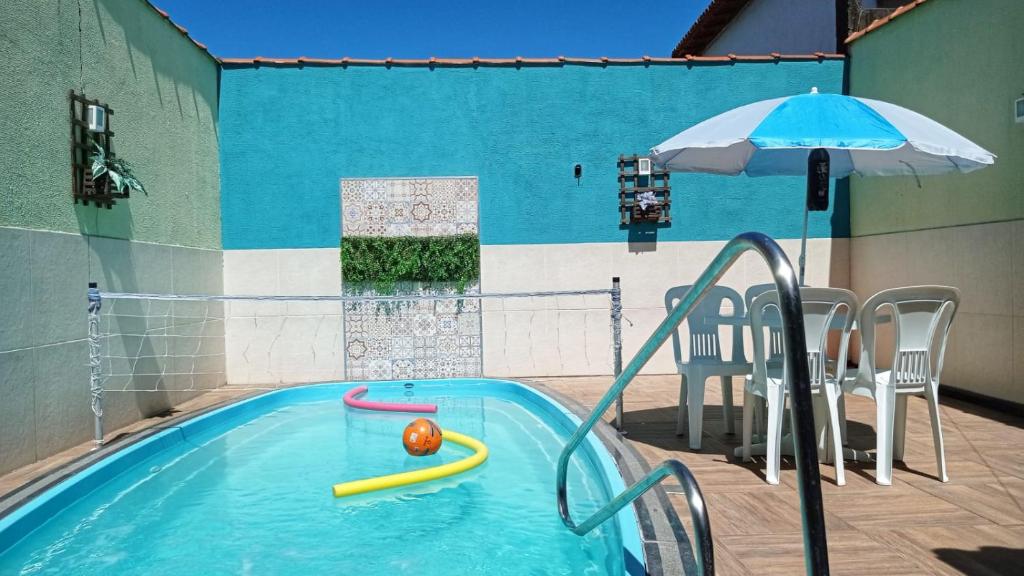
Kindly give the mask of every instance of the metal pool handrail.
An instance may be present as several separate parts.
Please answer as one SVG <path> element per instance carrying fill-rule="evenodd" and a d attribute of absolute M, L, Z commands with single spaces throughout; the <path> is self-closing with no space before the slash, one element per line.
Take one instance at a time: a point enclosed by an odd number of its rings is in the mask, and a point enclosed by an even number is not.
<path fill-rule="evenodd" d="M 805 566 L 807 575 L 823 576 L 829 573 L 825 525 L 813 419 L 812 399 L 802 309 L 797 279 L 791 264 L 778 244 L 763 233 L 748 232 L 735 237 L 719 253 L 686 294 L 651 335 L 570 439 L 559 457 L 556 489 L 559 512 L 564 524 L 576 534 L 583 535 L 602 523 L 669 475 L 679 481 L 685 493 L 694 528 L 696 544 L 695 557 L 699 575 L 714 575 L 713 547 L 710 524 L 703 496 L 695 479 L 686 466 L 676 460 L 667 460 L 657 466 L 643 478 L 628 488 L 578 526 L 570 516 L 567 493 L 567 475 L 569 460 L 586 435 L 660 347 L 708 291 L 744 252 L 755 251 L 761 255 L 770 269 L 778 292 L 792 406 L 791 410 L 803 531 Z"/>

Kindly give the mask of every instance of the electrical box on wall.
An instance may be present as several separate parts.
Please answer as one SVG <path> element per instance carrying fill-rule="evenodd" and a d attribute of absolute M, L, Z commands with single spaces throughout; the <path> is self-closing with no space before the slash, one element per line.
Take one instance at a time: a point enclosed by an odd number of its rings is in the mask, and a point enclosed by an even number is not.
<path fill-rule="evenodd" d="M 651 158 L 637 158 L 637 171 L 638 175 L 643 176 L 650 176 L 651 172 Z"/>
<path fill-rule="evenodd" d="M 89 105 L 87 108 L 87 126 L 90 132 L 101 133 L 106 131 L 106 108 L 99 105 Z"/>
<path fill-rule="evenodd" d="M 1014 106 L 1014 117 L 1016 123 L 1024 124 L 1024 97 L 1016 99 Z"/>

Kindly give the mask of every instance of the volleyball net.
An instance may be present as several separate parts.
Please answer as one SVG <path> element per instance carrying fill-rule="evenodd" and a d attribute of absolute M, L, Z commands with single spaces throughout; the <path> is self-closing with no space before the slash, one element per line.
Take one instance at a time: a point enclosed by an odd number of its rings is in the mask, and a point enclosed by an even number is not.
<path fill-rule="evenodd" d="M 101 439 L 105 395 L 130 393 L 144 399 L 149 394 L 172 394 L 177 400 L 218 388 L 265 390 L 312 382 L 401 380 L 470 377 L 527 377 L 617 374 L 621 369 L 621 292 L 616 279 L 608 289 L 474 293 L 353 294 L 310 296 L 253 295 L 195 295 L 107 292 L 92 284 L 89 289 L 90 390 L 98 443 Z"/>

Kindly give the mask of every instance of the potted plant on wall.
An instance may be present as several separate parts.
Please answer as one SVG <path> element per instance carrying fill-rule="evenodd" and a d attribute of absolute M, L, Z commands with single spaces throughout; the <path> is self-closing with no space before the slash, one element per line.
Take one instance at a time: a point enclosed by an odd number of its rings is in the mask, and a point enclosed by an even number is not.
<path fill-rule="evenodd" d="M 634 219 L 648 221 L 658 221 L 661 215 L 661 210 L 662 204 L 654 191 L 646 191 L 635 194 L 634 206 L 635 210 Z"/>
<path fill-rule="evenodd" d="M 105 188 L 107 184 L 113 189 L 113 193 L 127 197 L 130 191 L 134 190 L 146 193 L 143 184 L 136 178 L 128 161 L 107 154 L 106 150 L 98 143 L 93 141 L 93 152 L 90 158 L 91 163 L 90 170 L 94 186 L 98 188 Z"/>

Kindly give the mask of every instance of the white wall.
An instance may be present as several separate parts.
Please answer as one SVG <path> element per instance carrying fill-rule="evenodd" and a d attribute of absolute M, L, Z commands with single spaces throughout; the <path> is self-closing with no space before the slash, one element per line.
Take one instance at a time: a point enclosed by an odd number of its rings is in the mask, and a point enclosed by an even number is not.
<path fill-rule="evenodd" d="M 93 438 L 93 417 L 90 409 L 86 293 L 89 280 L 98 282 L 103 291 L 193 293 L 220 293 L 222 281 L 221 251 L 207 250 L 0 226 L 0 291 L 5 303 L 0 308 L 0 474 L 51 455 Z M 118 392 L 105 395 L 105 422 L 109 430 L 166 410 L 198 393 L 144 393 Z M 203 389 L 223 384 L 223 356 L 208 361 L 203 369 L 210 374 L 196 383 Z M 115 307 L 138 315 L 144 312 L 137 302 L 107 302 L 106 312 Z M 180 366 L 164 366 L 168 359 L 154 357 L 145 367 L 160 371 L 180 371 Z M 210 325 L 212 340 L 217 342 L 219 326 Z M 135 345 L 147 346 L 151 339 L 135 339 Z M 169 382 L 168 389 L 177 387 L 175 382 Z"/>
<path fill-rule="evenodd" d="M 936 284 L 955 286 L 961 290 L 961 306 L 954 321 L 946 354 L 942 383 L 1015 402 L 1024 402 L 1024 219 L 1008 222 L 992 223 L 858 237 L 851 239 L 851 261 L 853 288 L 862 300 L 882 289 L 907 285 Z"/>
<path fill-rule="evenodd" d="M 608 288 L 614 275 L 621 278 L 623 314 L 623 360 L 628 362 L 665 316 L 664 297 L 668 288 L 692 283 L 727 242 L 723 241 L 700 242 L 664 242 L 653 244 L 606 243 L 542 245 L 486 245 L 481 247 L 481 275 L 483 292 L 506 292 Z M 612 359 L 608 297 L 601 296 L 520 299 L 484 302 L 483 331 L 484 374 L 488 376 L 547 376 L 612 374 Z M 807 283 L 816 286 L 849 287 L 849 243 L 847 239 L 811 239 L 808 244 Z M 767 268 L 758 256 L 747 253 L 720 282 L 737 290 L 741 296 L 748 286 L 772 281 Z M 676 373 L 671 344 L 666 344 L 645 368 L 644 373 Z M 799 240 L 781 240 L 781 244 L 795 265 L 799 252 Z M 682 340 L 682 349 L 687 350 L 687 340 Z"/>
<path fill-rule="evenodd" d="M 238 385 L 253 385 L 329 381 L 344 379 L 344 357 L 342 347 L 342 310 L 339 302 L 257 302 L 235 301 L 226 303 L 227 382 Z M 338 295 L 341 289 L 340 248 L 323 249 L 251 250 L 224 250 L 224 293 L 236 295 Z"/>
<path fill-rule="evenodd" d="M 773 52 L 788 54 L 810 54 L 816 52 L 832 53 L 836 51 L 835 10 L 835 0 L 752 0 L 705 50 L 705 55 L 748 54 L 767 54 Z"/>
<path fill-rule="evenodd" d="M 668 288 L 693 282 L 724 245 L 724 241 L 706 242 L 663 242 L 655 244 L 602 243 L 542 245 L 481 245 L 481 289 L 486 293 L 609 288 L 612 276 L 621 276 L 623 299 L 623 358 L 628 361 L 665 315 L 664 296 Z M 482 307 L 484 375 L 498 377 L 598 375 L 612 373 L 610 312 L 608 296 L 568 296 L 551 298 L 485 300 Z M 226 309 L 227 371 L 228 383 L 252 385 L 339 380 L 344 378 L 341 308 L 337 303 L 230 302 Z M 290 250 L 230 250 L 224 252 L 225 294 L 331 295 L 341 293 L 339 249 L 294 249 Z M 810 239 L 807 281 L 812 285 L 849 287 L 849 243 L 847 239 Z M 771 281 L 766 266 L 750 253 L 723 278 L 723 283 L 743 293 L 746 287 Z M 665 346 L 645 369 L 647 373 L 675 373 L 675 365 L 670 347 Z M 799 251 L 799 239 L 780 241 L 795 264 Z"/>

